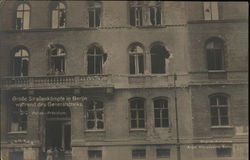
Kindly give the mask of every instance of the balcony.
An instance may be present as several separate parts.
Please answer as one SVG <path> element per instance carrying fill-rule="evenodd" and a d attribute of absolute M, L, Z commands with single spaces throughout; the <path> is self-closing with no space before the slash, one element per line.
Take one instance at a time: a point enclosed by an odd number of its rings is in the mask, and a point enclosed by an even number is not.
<path fill-rule="evenodd" d="M 0 81 L 0 85 L 2 89 L 51 89 L 70 88 L 100 88 L 113 87 L 112 82 L 111 75 L 76 75 L 70 76 L 60 75 L 58 76 L 49 76 L 29 77 L 1 77 Z"/>

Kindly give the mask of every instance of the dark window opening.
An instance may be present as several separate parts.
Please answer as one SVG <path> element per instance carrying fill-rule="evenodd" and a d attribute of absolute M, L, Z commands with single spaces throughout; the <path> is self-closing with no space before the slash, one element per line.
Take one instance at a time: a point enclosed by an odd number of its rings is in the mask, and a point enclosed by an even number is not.
<path fill-rule="evenodd" d="M 142 24 L 142 7 L 140 3 L 141 2 L 131 2 L 130 5 L 130 25 L 135 26 L 141 26 Z"/>
<path fill-rule="evenodd" d="M 146 158 L 146 150 L 144 149 L 135 149 L 137 150 L 132 150 L 132 158 L 135 159 L 141 159 Z"/>
<path fill-rule="evenodd" d="M 65 28 L 66 20 L 66 8 L 64 4 L 60 2 L 58 3 L 52 3 L 52 28 Z"/>
<path fill-rule="evenodd" d="M 216 148 L 216 151 L 217 157 L 232 157 L 232 148 Z"/>
<path fill-rule="evenodd" d="M 103 64 L 106 60 L 107 56 L 108 55 L 104 54 L 101 48 L 94 46 L 92 47 L 88 50 L 87 56 L 88 55 L 87 59 L 88 63 L 88 74 L 102 74 L 102 70 Z"/>
<path fill-rule="evenodd" d="M 13 65 L 13 72 L 14 76 L 28 76 L 28 72 L 29 60 L 29 55 L 27 50 L 25 49 L 17 49 L 14 54 Z"/>
<path fill-rule="evenodd" d="M 129 54 L 130 66 L 130 74 L 143 74 L 144 72 L 144 51 L 141 46 L 136 45 L 132 45 L 129 50 Z"/>
<path fill-rule="evenodd" d="M 52 75 L 61 75 L 65 74 L 65 58 L 66 54 L 65 50 L 62 46 L 58 45 L 51 44 L 53 45 L 49 45 L 49 73 L 47 74 Z"/>
<path fill-rule="evenodd" d="M 28 4 L 21 4 L 17 7 L 16 16 L 16 29 L 19 30 L 29 29 L 30 19 L 30 8 Z"/>
<path fill-rule="evenodd" d="M 100 101 L 98 101 L 90 100 L 87 105 L 87 113 L 86 111 L 87 115 L 86 114 L 87 118 L 87 129 L 94 129 L 98 130 L 100 129 L 104 129 L 104 112 L 103 103 Z"/>
<path fill-rule="evenodd" d="M 24 159 L 23 152 L 9 152 L 9 159 L 12 160 L 23 160 Z"/>
<path fill-rule="evenodd" d="M 102 158 L 102 151 L 100 150 L 89 150 L 88 152 L 88 156 L 89 160 L 101 160 Z"/>
<path fill-rule="evenodd" d="M 27 106 L 25 107 L 18 107 L 14 105 L 11 108 L 11 119 L 12 119 L 11 121 L 10 130 L 14 132 L 17 131 L 26 131 L 27 129 L 27 119 L 28 111 Z"/>
<path fill-rule="evenodd" d="M 164 46 L 160 45 L 154 45 L 151 49 L 150 51 L 151 55 L 151 72 L 155 74 L 161 74 L 166 73 L 165 60 L 166 59 L 170 57 L 168 56 L 170 56 L 168 51 L 166 50 Z"/>
<path fill-rule="evenodd" d="M 156 6 L 154 7 L 150 7 L 150 19 L 151 25 L 160 25 L 161 23 L 161 7 L 160 6 Z"/>
<path fill-rule="evenodd" d="M 208 70 L 223 70 L 224 68 L 224 56 L 223 51 L 224 45 L 222 40 L 218 39 L 214 39 L 209 42 L 208 42 L 206 46 L 207 60 Z"/>
<path fill-rule="evenodd" d="M 170 156 L 170 149 L 157 149 L 156 152 L 157 158 L 169 158 Z"/>
<path fill-rule="evenodd" d="M 211 115 L 211 122 L 212 126 L 220 126 L 229 125 L 228 107 L 228 101 L 227 97 L 223 96 L 215 96 L 210 98 Z"/>
<path fill-rule="evenodd" d="M 130 101 L 130 106 L 131 122 L 131 127 L 132 129 L 139 128 L 145 128 L 145 117 L 144 104 L 144 100 L 140 99 L 136 99 L 138 100 L 134 100 Z"/>
<path fill-rule="evenodd" d="M 154 107 L 155 123 L 155 127 L 169 127 L 169 123 L 168 108 L 168 104 L 167 100 L 163 100 L 162 99 L 158 100 L 155 100 L 154 103 Z"/>
<path fill-rule="evenodd" d="M 89 11 L 89 27 L 99 27 L 100 25 L 100 24 L 101 18 L 100 20 L 101 14 L 101 8 L 90 8 Z"/>

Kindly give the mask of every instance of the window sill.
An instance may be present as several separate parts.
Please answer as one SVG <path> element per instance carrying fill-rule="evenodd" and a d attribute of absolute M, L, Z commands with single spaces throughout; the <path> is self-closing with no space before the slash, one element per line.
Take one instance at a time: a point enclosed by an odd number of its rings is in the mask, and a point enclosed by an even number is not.
<path fill-rule="evenodd" d="M 130 129 L 130 132 L 146 132 L 148 130 L 144 129 Z"/>
<path fill-rule="evenodd" d="M 233 129 L 235 127 L 231 126 L 211 126 L 211 129 Z"/>
<path fill-rule="evenodd" d="M 88 129 L 84 131 L 90 133 L 97 132 L 95 133 L 100 132 L 105 132 L 105 130 L 104 129 L 100 130 L 95 130 L 97 129 L 92 130 Z"/>
<path fill-rule="evenodd" d="M 27 134 L 27 131 L 11 131 L 9 132 L 7 133 L 9 134 Z"/>
<path fill-rule="evenodd" d="M 209 73 L 225 73 L 227 71 L 223 70 L 208 70 Z"/>

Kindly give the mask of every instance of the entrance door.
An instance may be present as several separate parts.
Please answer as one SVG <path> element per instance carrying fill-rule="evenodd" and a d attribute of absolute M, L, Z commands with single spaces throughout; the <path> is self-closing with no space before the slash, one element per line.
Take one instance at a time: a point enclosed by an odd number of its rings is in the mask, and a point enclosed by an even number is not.
<path fill-rule="evenodd" d="M 70 122 L 61 121 L 57 120 L 53 120 L 55 121 L 47 121 L 46 126 L 46 150 L 50 147 L 63 149 L 63 151 L 70 151 L 71 149 L 71 127 Z"/>

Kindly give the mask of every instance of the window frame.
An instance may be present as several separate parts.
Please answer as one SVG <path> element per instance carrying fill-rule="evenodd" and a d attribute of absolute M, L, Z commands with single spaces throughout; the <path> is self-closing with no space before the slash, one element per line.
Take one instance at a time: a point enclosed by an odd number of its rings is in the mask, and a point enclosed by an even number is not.
<path fill-rule="evenodd" d="M 88 150 L 88 160 L 101 160 L 102 158 L 102 154 L 103 156 L 102 150 L 94 150 L 90 149 L 92 150 Z M 100 157 L 91 157 L 91 152 L 94 153 L 95 152 L 99 154 L 100 152 Z"/>
<path fill-rule="evenodd" d="M 67 7 L 65 3 L 61 1 L 57 1 L 59 2 L 51 2 L 50 7 L 51 9 L 50 13 L 51 11 L 51 28 L 54 29 L 61 29 L 66 28 L 67 18 Z M 64 15 L 65 13 L 64 21 L 64 25 L 62 26 L 60 26 L 60 14 L 62 10 Z M 56 12 L 57 14 L 57 23 L 53 22 L 55 21 L 54 18 L 53 13 Z M 61 9 L 60 7 L 62 6 L 60 6 L 62 3 L 63 7 Z M 57 24 L 56 25 L 56 26 L 53 25 Z"/>
<path fill-rule="evenodd" d="M 141 1 L 132 1 L 134 2 L 130 1 L 132 2 L 128 2 L 129 23 L 130 26 L 137 27 L 143 26 L 143 6 L 144 6 Z M 131 15 L 132 17 L 131 12 L 132 12 L 131 9 L 134 8 L 134 15 L 133 13 L 134 18 L 133 16 L 134 22 L 133 21 L 134 25 L 130 23 L 132 23 Z"/>
<path fill-rule="evenodd" d="M 144 98 L 138 97 L 133 97 L 135 98 L 130 98 L 129 101 L 129 127 L 131 131 L 142 130 L 142 131 L 146 130 L 147 126 L 146 109 L 145 104 L 146 100 Z M 142 109 L 138 109 L 138 107 L 137 107 L 134 109 L 131 108 L 131 106 L 133 102 L 137 102 L 138 103 L 139 101 L 143 103 L 143 107 Z M 136 118 L 132 118 L 132 111 L 135 111 L 136 114 Z M 142 111 L 143 111 L 143 118 L 139 118 L 139 112 Z M 132 127 L 132 121 L 136 121 L 136 127 Z M 143 127 L 140 127 L 140 119 L 141 121 L 143 120 L 144 124 L 143 122 Z"/>
<path fill-rule="evenodd" d="M 148 8 L 149 8 L 149 20 L 151 25 L 154 26 L 161 26 L 163 24 L 162 21 L 163 17 L 162 12 L 163 14 L 162 10 L 163 6 L 162 8 L 163 4 L 162 6 L 161 2 L 157 1 L 159 2 L 154 1 L 156 2 L 152 2 L 155 4 L 150 4 Z M 155 10 L 154 11 L 154 13 L 153 17 L 155 22 L 154 24 L 152 23 L 151 14 L 151 9 Z M 157 10 L 159 10 L 160 16 L 160 22 L 161 23 L 157 24 L 157 18 L 158 20 L 157 15 Z"/>
<path fill-rule="evenodd" d="M 86 128 L 85 126 L 87 132 L 88 131 L 104 131 L 105 129 L 105 107 L 103 101 L 96 98 L 95 98 L 93 99 L 88 100 L 88 103 L 92 103 L 95 102 L 93 101 L 98 102 L 103 106 L 99 109 L 97 109 L 93 107 L 93 109 L 91 110 L 94 114 L 94 117 L 92 121 L 94 121 L 94 126 L 93 128 L 89 128 L 88 126 L 88 122 L 92 120 L 89 120 L 88 116 L 89 112 L 88 108 L 88 104 L 86 105 L 85 114 L 86 119 L 85 117 L 86 124 L 85 122 Z M 98 128 L 97 126 L 97 122 L 101 120 L 99 119 L 97 117 L 97 112 L 102 112 L 102 117 L 101 122 L 102 120 L 103 126 L 103 128 Z"/>
<path fill-rule="evenodd" d="M 206 60 L 207 68 L 208 72 L 212 72 L 225 71 L 226 67 L 225 62 L 226 51 L 225 42 L 224 40 L 218 37 L 212 37 L 208 39 L 207 39 L 205 43 L 205 48 Z M 216 56 L 210 57 L 211 54 L 216 55 L 220 54 L 220 58 L 221 58 L 219 66 L 221 67 L 216 66 L 219 64 L 211 64 L 210 59 L 213 58 L 213 62 L 218 59 L 218 56 Z M 219 49 L 219 47 L 215 47 L 213 46 L 218 45 L 216 44 L 221 45 Z M 210 43 L 213 47 L 213 48 L 209 48 Z"/>
<path fill-rule="evenodd" d="M 131 44 L 130 44 L 128 48 L 129 60 L 129 73 L 132 75 L 136 75 L 145 74 L 145 69 L 146 65 L 145 60 L 146 56 L 145 55 L 145 51 L 144 47 L 141 43 L 135 42 Z M 142 48 L 142 52 L 136 52 L 134 53 L 131 51 L 132 47 L 140 47 L 141 50 Z M 142 56 L 142 60 L 141 63 L 143 64 L 140 64 L 140 58 L 138 57 Z M 132 71 L 131 65 L 132 65 L 131 63 L 135 64 L 133 65 L 133 69 Z M 140 70 L 140 65 L 142 68 L 141 72 Z M 133 63 L 131 60 L 133 57 Z M 134 73 L 131 72 L 134 71 Z"/>
<path fill-rule="evenodd" d="M 88 27 L 91 28 L 97 28 L 102 26 L 102 3 L 100 2 L 89 2 L 88 7 Z M 95 18 L 91 20 L 93 20 L 93 26 L 90 26 L 90 11 L 91 11 L 94 13 L 93 16 L 94 14 L 93 18 Z M 96 24 L 96 20 L 97 12 L 98 8 L 100 10 L 99 17 L 99 25 Z"/>
<path fill-rule="evenodd" d="M 19 2 L 16 8 L 16 17 L 15 26 L 16 30 L 22 31 L 23 30 L 29 30 L 30 28 L 31 21 L 29 20 L 31 20 L 30 15 L 31 17 L 31 7 L 29 3 L 25 2 L 21 2 L 20 4 Z M 18 13 L 21 13 L 22 15 L 21 20 L 22 22 L 20 30 L 19 28 L 18 30 L 17 25 Z M 28 28 L 24 28 L 24 23 L 25 15 L 24 17 L 25 12 L 27 12 L 29 16 L 28 15 L 27 22 L 28 20 L 27 24 L 28 22 Z M 22 10 L 17 9 L 22 5 Z M 27 10 L 23 8 L 25 8 L 25 6 L 26 4 L 28 8 Z"/>
<path fill-rule="evenodd" d="M 22 46 L 19 46 L 15 47 L 12 51 L 12 75 L 14 76 L 18 76 L 16 77 L 20 76 L 21 77 L 25 76 L 29 76 L 29 69 L 30 59 L 30 55 L 29 51 L 26 47 Z M 24 75 L 23 69 L 24 71 L 24 66 L 23 66 L 25 59 L 27 62 L 27 69 L 26 74 L 28 75 Z M 16 67 L 16 65 L 15 67 L 17 61 L 20 61 L 20 66 L 18 67 L 19 69 L 17 72 Z M 22 56 L 23 51 L 25 51 L 27 55 L 28 56 Z M 20 52 L 21 56 L 17 56 L 15 55 L 19 52 Z M 18 71 L 18 75 L 17 74 Z"/>
<path fill-rule="evenodd" d="M 153 115 L 154 119 L 154 127 L 157 128 L 170 128 L 170 118 L 169 114 L 170 116 L 169 111 L 169 102 L 168 98 L 164 97 L 155 97 L 157 98 L 153 98 L 153 107 L 154 117 Z M 156 119 L 155 110 L 156 112 L 155 106 L 155 102 L 158 101 L 165 101 L 167 105 L 168 106 L 164 109 L 164 108 L 157 109 L 160 110 L 160 118 L 156 118 L 160 120 L 160 126 L 156 126 Z M 163 110 L 168 110 L 167 111 L 167 118 L 163 118 Z M 163 120 L 166 119 L 167 119 L 167 126 L 163 126 Z"/>
<path fill-rule="evenodd" d="M 230 112 L 230 99 L 229 95 L 227 95 L 223 93 L 219 93 L 211 95 L 210 95 L 208 99 L 208 102 L 210 110 L 210 123 L 212 127 L 227 127 L 225 126 L 229 127 L 231 123 L 230 120 L 231 119 Z M 226 103 L 228 104 L 224 105 L 219 104 L 219 99 L 217 98 L 222 97 L 226 99 Z M 225 115 L 222 117 L 221 118 L 220 109 L 222 108 L 226 108 L 227 110 L 227 115 Z M 222 124 L 222 122 L 221 122 L 223 117 L 226 117 L 227 119 L 227 124 Z M 211 100 L 212 98 L 216 98 L 216 103 L 215 105 L 211 104 Z M 212 110 L 212 108 L 215 108 L 217 112 L 217 115 L 213 116 L 212 113 L 213 115 Z M 217 124 L 213 124 L 213 118 L 217 118 Z"/>

